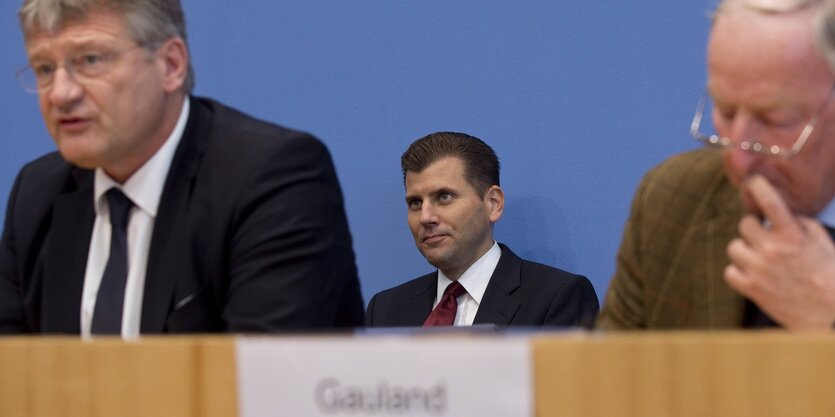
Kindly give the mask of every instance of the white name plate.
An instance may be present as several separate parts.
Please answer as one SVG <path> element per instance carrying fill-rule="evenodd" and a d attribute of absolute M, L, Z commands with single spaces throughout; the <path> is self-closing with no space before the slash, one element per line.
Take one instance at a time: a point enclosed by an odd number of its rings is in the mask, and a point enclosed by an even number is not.
<path fill-rule="evenodd" d="M 533 417 L 533 399 L 530 344 L 526 337 L 374 337 L 239 338 L 236 346 L 240 416 L 245 417 L 307 416 L 432 416 Z"/>

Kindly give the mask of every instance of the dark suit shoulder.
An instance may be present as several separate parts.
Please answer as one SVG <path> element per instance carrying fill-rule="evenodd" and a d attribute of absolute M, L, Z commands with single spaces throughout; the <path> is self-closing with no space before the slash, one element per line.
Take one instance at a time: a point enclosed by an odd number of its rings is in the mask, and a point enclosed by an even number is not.
<path fill-rule="evenodd" d="M 323 143 L 311 135 L 252 117 L 214 100 L 192 97 L 189 119 L 168 179 L 171 192 L 165 193 L 160 203 L 160 211 L 169 206 L 172 213 L 187 218 L 193 242 L 205 264 L 197 265 L 194 277 L 209 277 L 216 285 L 213 303 L 223 306 L 222 316 L 228 331 L 273 331 L 290 327 L 324 327 L 361 325 L 363 306 L 342 195 L 330 155 Z"/>
<path fill-rule="evenodd" d="M 246 183 L 261 182 L 266 178 L 286 180 L 294 183 L 311 180 L 331 185 L 336 189 L 328 190 L 341 205 L 342 201 L 331 156 L 325 145 L 317 138 L 307 133 L 291 129 L 247 115 L 237 110 L 210 99 L 194 98 L 193 116 L 184 136 L 203 138 L 193 145 L 204 149 L 202 166 L 213 171 L 209 173 L 203 171 L 200 175 L 213 175 L 218 184 L 228 184 L 235 189 Z"/>
<path fill-rule="evenodd" d="M 510 250 L 506 245 L 500 243 L 503 260 L 499 262 L 503 268 L 496 267 L 502 273 L 508 269 L 513 268 L 514 264 L 518 264 L 521 272 L 520 277 L 523 285 L 526 281 L 529 283 L 548 287 L 570 283 L 579 283 L 584 281 L 590 283 L 590 281 L 585 276 L 577 274 L 558 268 L 533 261 L 523 259 Z"/>
<path fill-rule="evenodd" d="M 583 294 L 580 298 L 587 302 L 594 304 L 595 311 L 598 305 L 596 292 L 591 282 L 586 276 L 570 272 L 557 268 L 539 263 L 526 260 L 522 260 L 522 272 L 521 277 L 523 284 L 535 282 L 536 286 L 540 288 L 546 293 L 551 290 L 557 293 L 566 291 Z"/>
<path fill-rule="evenodd" d="M 57 151 L 53 151 L 37 158 L 25 164 L 22 170 L 33 169 L 50 171 L 51 170 L 56 170 L 65 169 L 72 166 L 64 160 Z"/>
<path fill-rule="evenodd" d="M 321 141 L 309 133 L 293 129 L 248 115 L 238 110 L 211 99 L 201 98 L 195 98 L 194 102 L 199 111 L 205 109 L 211 116 L 211 131 L 213 138 L 220 139 L 216 145 L 228 147 L 232 150 L 245 146 L 265 146 L 272 147 L 289 142 L 301 142 L 311 146 L 317 146 L 324 147 Z"/>
<path fill-rule="evenodd" d="M 36 159 L 23 166 L 18 174 L 11 194 L 8 201 L 7 214 L 7 220 L 14 219 L 14 223 L 6 226 L 17 228 L 22 238 L 34 234 L 34 228 L 40 226 L 48 217 L 56 198 L 65 193 L 75 191 L 84 186 L 92 186 L 92 171 L 80 169 L 70 164 L 63 159 L 58 152 L 52 152 Z"/>
<path fill-rule="evenodd" d="M 517 325 L 537 326 L 541 325 L 562 326 L 590 325 L 599 309 L 597 296 L 591 282 L 584 276 L 550 266 L 520 258 L 505 245 L 499 244 L 502 250 L 502 256 L 491 279 L 476 318 L 477 322 L 484 323 L 490 322 L 502 325 Z"/>
<path fill-rule="evenodd" d="M 522 259 L 521 264 L 523 276 L 525 278 L 536 280 L 540 280 L 546 283 L 549 282 L 588 280 L 585 276 L 566 271 L 562 269 L 528 260 Z"/>
<path fill-rule="evenodd" d="M 590 281 L 586 276 L 566 271 L 562 269 L 531 261 L 522 259 L 521 264 L 521 285 L 525 286 L 530 285 L 536 286 L 544 294 L 551 294 L 573 288 L 580 288 L 583 292 L 591 294 L 596 300 L 596 293 Z"/>
<path fill-rule="evenodd" d="M 63 191 L 75 183 L 73 176 L 73 171 L 84 172 L 86 171 L 75 167 L 64 160 L 58 152 L 51 152 L 32 161 L 23 166 L 18 174 L 20 183 L 24 191 L 28 190 L 40 194 Z M 31 187 L 39 187 L 36 189 L 31 189 Z"/>
<path fill-rule="evenodd" d="M 39 330 L 41 309 L 40 291 L 41 281 L 37 273 L 39 260 L 46 252 L 44 243 L 52 228 L 54 217 L 54 204 L 66 195 L 70 195 L 81 187 L 91 187 L 92 171 L 83 170 L 66 163 L 57 152 L 52 152 L 26 164 L 19 172 L 9 195 L 2 238 L 0 242 L 0 331 L 26 332 Z M 70 213 L 70 222 L 80 222 L 84 206 Z M 63 246 L 60 251 L 65 254 L 69 249 Z M 92 208 L 92 198 L 85 202 Z"/>
<path fill-rule="evenodd" d="M 366 312 L 366 325 L 370 327 L 387 327 L 420 326 L 431 311 L 437 287 L 437 272 L 432 272 L 389 289 L 379 292 L 369 301 Z"/>
<path fill-rule="evenodd" d="M 521 270 L 521 279 L 520 294 L 529 294 L 528 302 L 532 308 L 539 303 L 533 299 L 537 297 L 548 306 L 542 324 L 546 325 L 591 327 L 599 310 L 599 303 L 597 294 L 589 279 L 585 276 L 531 261 L 523 260 Z"/>
<path fill-rule="evenodd" d="M 411 295 L 415 295 L 427 290 L 427 287 L 431 286 L 434 290 L 437 279 L 437 272 L 432 272 L 399 285 L 379 292 L 373 297 L 379 302 L 384 302 L 388 303 L 395 302 Z"/>

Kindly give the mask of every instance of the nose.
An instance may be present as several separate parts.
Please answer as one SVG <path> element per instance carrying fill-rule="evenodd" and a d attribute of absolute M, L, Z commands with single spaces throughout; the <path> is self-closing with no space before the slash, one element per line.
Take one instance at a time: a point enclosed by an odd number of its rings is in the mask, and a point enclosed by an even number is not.
<path fill-rule="evenodd" d="M 419 218 L 420 223 L 425 227 L 437 224 L 437 216 L 434 208 L 432 204 L 424 203 L 421 207 Z"/>
<path fill-rule="evenodd" d="M 743 141 L 754 142 L 758 142 L 764 139 L 763 135 L 766 133 L 760 123 L 751 115 L 744 111 L 739 111 L 734 116 L 732 120 L 725 124 L 717 124 L 717 130 L 720 135 L 728 138 L 732 141 L 733 145 L 725 149 L 723 157 L 727 170 L 731 177 L 740 180 L 748 176 L 754 164 L 760 156 L 754 153 L 742 150 L 738 147 Z"/>
<path fill-rule="evenodd" d="M 761 124 L 750 114 L 744 110 L 739 110 L 728 123 L 720 123 L 716 124 L 719 134 L 732 140 L 735 145 L 739 145 L 742 141 L 755 142 L 762 142 L 765 138 L 761 137 L 764 133 Z"/>
<path fill-rule="evenodd" d="M 57 68 L 51 86 L 46 94 L 52 104 L 60 108 L 65 108 L 73 104 L 83 96 L 83 90 L 81 86 L 74 77 L 72 73 L 65 68 Z"/>
<path fill-rule="evenodd" d="M 750 152 L 744 151 L 736 147 L 731 147 L 724 150 L 724 158 L 726 167 L 733 178 L 741 179 L 747 177 L 751 172 L 753 166 L 759 155 Z"/>

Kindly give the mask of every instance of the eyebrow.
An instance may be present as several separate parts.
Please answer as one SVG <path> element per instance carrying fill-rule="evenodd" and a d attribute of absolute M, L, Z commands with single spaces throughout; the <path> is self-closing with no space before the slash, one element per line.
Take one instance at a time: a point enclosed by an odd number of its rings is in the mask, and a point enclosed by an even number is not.
<path fill-rule="evenodd" d="M 66 51 L 68 56 L 82 51 L 101 48 L 107 48 L 107 45 L 98 40 L 83 40 L 75 42 L 70 40 L 67 44 L 59 49 Z M 35 49 L 33 53 L 29 54 L 29 59 L 52 59 L 52 57 L 46 58 L 42 55 L 46 55 L 45 51 L 53 51 L 58 48 L 48 46 L 40 49 L 42 50 Z"/>
<path fill-rule="evenodd" d="M 756 113 L 763 114 L 772 114 L 776 112 L 791 112 L 792 114 L 799 113 L 803 113 L 797 111 L 797 106 L 784 100 L 772 100 L 764 104 L 750 105 L 745 106 Z M 707 95 L 713 103 L 713 107 L 720 108 L 727 106 L 732 106 L 734 109 L 739 107 L 738 103 L 724 100 L 720 97 L 719 99 L 708 90 L 706 90 Z"/>
<path fill-rule="evenodd" d="M 448 187 L 444 186 L 434 190 L 433 190 L 427 194 L 431 197 L 434 197 L 438 195 L 443 193 L 447 193 L 455 195 L 460 194 L 456 191 Z M 420 195 L 414 194 L 407 194 L 405 198 L 406 202 L 416 199 L 421 198 Z"/>

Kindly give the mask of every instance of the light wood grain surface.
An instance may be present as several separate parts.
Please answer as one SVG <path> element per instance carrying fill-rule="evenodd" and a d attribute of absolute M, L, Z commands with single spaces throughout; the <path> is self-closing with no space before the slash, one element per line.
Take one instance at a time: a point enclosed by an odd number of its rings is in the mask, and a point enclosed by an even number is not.
<path fill-rule="evenodd" d="M 835 334 L 790 334 L 782 332 L 626 333 L 619 334 L 559 333 L 531 337 L 537 417 L 665 417 L 716 416 L 720 417 L 835 416 Z M 118 416 L 237 417 L 237 403 L 234 337 L 150 337 L 132 343 L 110 338 L 84 342 L 76 337 L 0 337 L 0 416 L 60 417 L 65 416 L 106 417 Z M 450 338 L 450 351 L 456 350 L 456 339 Z"/>

